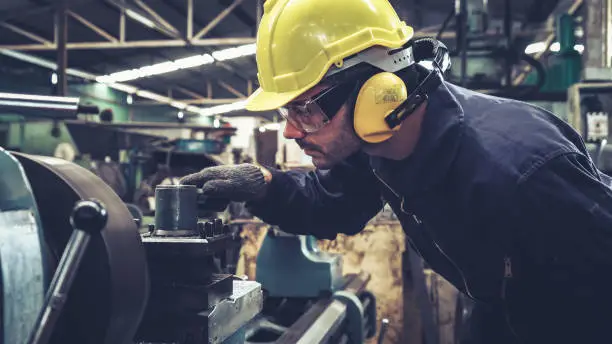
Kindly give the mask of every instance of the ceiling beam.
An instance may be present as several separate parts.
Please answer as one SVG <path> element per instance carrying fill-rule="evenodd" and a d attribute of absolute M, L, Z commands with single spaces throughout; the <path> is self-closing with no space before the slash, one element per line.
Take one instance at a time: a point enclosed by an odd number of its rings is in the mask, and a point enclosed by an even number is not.
<path fill-rule="evenodd" d="M 246 98 L 246 95 L 241 92 L 237 90 L 233 87 L 225 82 L 221 80 L 217 80 L 217 83 L 223 88 L 229 92 L 233 94 L 237 97 Z"/>
<path fill-rule="evenodd" d="M 159 103 L 175 107 L 181 102 L 178 100 L 162 95 L 130 85 L 124 84 L 108 84 L 109 87 L 128 93 L 133 93 L 141 97 L 154 100 Z M 20 60 L 29 63 L 53 70 L 57 70 L 57 63 L 34 56 L 18 52 L 7 50 L 0 50 L 0 54 Z M 97 76 L 87 72 L 69 68 L 66 71 L 67 74 L 87 80 L 94 81 L 96 80 Z M 189 106 L 185 109 L 191 112 L 198 113 L 202 109 L 197 107 L 191 108 Z"/>
<path fill-rule="evenodd" d="M 257 23 L 255 19 L 251 17 L 248 13 L 242 6 L 238 6 L 232 11 L 232 15 L 233 15 L 241 21 L 247 26 L 251 28 L 256 28 Z M 218 0 L 219 4 L 223 6 L 229 6 L 231 2 L 231 0 Z"/>
<path fill-rule="evenodd" d="M 125 28 L 124 20 L 127 15 L 132 20 L 150 29 L 158 32 L 172 39 L 179 39 L 180 35 L 174 27 L 168 28 L 165 24 L 169 24 L 154 11 L 145 4 L 141 4 L 149 9 L 145 10 L 138 4 L 134 5 L 120 0 L 103 0 L 108 4 L 112 5 L 117 10 L 120 17 L 120 26 L 122 26 L 120 37 L 124 38 L 125 34 L 124 32 Z M 150 12 L 156 13 L 153 16 Z"/>
<path fill-rule="evenodd" d="M 197 33 L 195 35 L 192 39 L 199 39 L 208 33 L 216 26 L 226 17 L 239 5 L 244 1 L 242 0 L 234 0 L 233 3 L 224 9 L 203 28 Z"/>
<path fill-rule="evenodd" d="M 203 96 L 190 100 L 180 100 L 181 102 L 185 102 L 191 104 L 207 104 L 211 105 L 218 104 L 225 104 L 243 100 L 247 97 L 242 92 L 237 89 L 243 87 L 237 87 L 236 83 L 223 82 L 224 85 L 218 84 L 224 89 L 237 97 L 235 98 L 215 98 L 212 91 L 212 85 L 210 81 L 210 76 L 196 69 L 189 71 L 196 76 L 201 76 L 203 80 L 207 80 L 206 84 L 207 88 L 206 87 L 207 96 L 203 98 Z M 190 91 L 196 95 L 196 91 L 188 90 L 175 79 L 169 77 L 167 75 L 162 74 L 155 76 L 155 80 L 168 87 L 171 89 L 182 91 L 188 95 L 185 91 Z M 162 52 L 156 50 L 152 55 L 163 60 L 171 60 L 171 58 Z M 245 81 L 245 89 L 248 88 L 248 80 L 244 80 L 238 75 L 233 74 L 238 78 Z"/>
<path fill-rule="evenodd" d="M 180 31 L 175 27 L 149 6 L 147 4 L 140 0 L 133 0 L 135 4 L 145 11 L 147 13 L 168 30 L 174 32 L 175 35 L 179 35 Z"/>
<path fill-rule="evenodd" d="M 181 39 L 167 40 L 152 40 L 105 42 L 71 42 L 67 43 L 67 50 L 91 50 L 114 49 L 139 48 L 153 48 L 176 47 L 201 46 L 241 45 L 255 43 L 256 39 L 253 37 L 231 37 L 229 38 L 210 38 L 194 40 L 189 42 Z M 56 44 L 38 44 L 18 44 L 0 45 L 0 49 L 5 49 L 27 51 L 42 51 L 57 50 Z"/>
<path fill-rule="evenodd" d="M 194 30 L 193 26 L 194 16 L 194 0 L 187 0 L 187 20 L 186 37 L 189 41 L 193 39 Z"/>
<path fill-rule="evenodd" d="M 247 82 L 250 78 L 246 73 L 237 69 L 230 64 L 226 61 L 224 62 L 216 61 L 215 65 L 219 66 L 225 69 L 235 76 Z M 173 9 L 176 13 L 181 14 L 183 13 L 181 9 L 177 6 L 175 2 L 171 0 L 162 0 L 164 4 Z M 205 27 L 202 23 L 194 19 L 191 25 L 196 25 L 196 24 L 200 27 Z M 211 50 L 207 47 L 201 50 L 205 53 L 211 53 Z M 217 36 L 215 28 L 212 28 L 209 33 Z M 255 43 L 255 37 L 252 42 Z"/>
<path fill-rule="evenodd" d="M 90 21 L 84 18 L 78 14 L 68 9 L 67 13 L 73 18 L 83 25 L 99 35 L 100 36 L 106 39 L 111 42 L 118 42 L 119 40 L 115 37 L 109 33 L 98 26 L 94 24 Z"/>
<path fill-rule="evenodd" d="M 4 22 L 0 22 L 0 26 L 1 26 L 9 30 L 22 36 L 30 39 L 39 43 L 38 45 L 47 46 L 53 46 L 54 43 L 38 35 L 20 27 L 16 25 L 11 24 Z"/>

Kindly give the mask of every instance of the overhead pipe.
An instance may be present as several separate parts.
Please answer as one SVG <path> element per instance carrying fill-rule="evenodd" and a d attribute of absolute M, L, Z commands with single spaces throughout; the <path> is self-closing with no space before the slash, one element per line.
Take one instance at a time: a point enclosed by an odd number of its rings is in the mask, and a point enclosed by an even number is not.
<path fill-rule="evenodd" d="M 32 117 L 49 118 L 57 120 L 72 119 L 76 119 L 78 114 L 98 114 L 100 109 L 96 106 L 81 104 L 79 98 L 73 97 L 47 96 L 28 94 L 4 93 L 0 93 L 0 111 L 7 113 L 13 113 L 25 116 Z"/>

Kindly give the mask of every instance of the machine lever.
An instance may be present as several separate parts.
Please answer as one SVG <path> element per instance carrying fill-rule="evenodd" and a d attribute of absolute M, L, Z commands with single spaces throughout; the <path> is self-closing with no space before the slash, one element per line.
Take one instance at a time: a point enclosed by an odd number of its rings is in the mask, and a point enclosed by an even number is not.
<path fill-rule="evenodd" d="M 387 329 L 389 324 L 389 320 L 387 318 L 383 318 L 381 322 L 381 326 L 378 339 L 377 342 L 377 344 L 382 344 L 384 339 L 386 335 Z"/>
<path fill-rule="evenodd" d="M 103 204 L 95 199 L 77 201 L 70 218 L 73 231 L 60 260 L 45 298 L 45 301 L 28 340 L 27 344 L 47 344 L 53 332 L 54 327 L 61 313 L 67 298 L 68 293 L 89 243 L 91 235 L 101 231 L 107 224 L 107 212 Z"/>

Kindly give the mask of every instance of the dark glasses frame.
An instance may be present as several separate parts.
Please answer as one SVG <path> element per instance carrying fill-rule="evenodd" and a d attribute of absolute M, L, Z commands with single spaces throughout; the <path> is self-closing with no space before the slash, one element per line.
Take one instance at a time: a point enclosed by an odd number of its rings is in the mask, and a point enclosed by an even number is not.
<path fill-rule="evenodd" d="M 347 102 L 356 91 L 356 82 L 345 82 L 336 84 L 324 90 L 307 100 L 291 103 L 278 109 L 279 114 L 295 127 L 305 133 L 313 133 L 325 127 Z"/>

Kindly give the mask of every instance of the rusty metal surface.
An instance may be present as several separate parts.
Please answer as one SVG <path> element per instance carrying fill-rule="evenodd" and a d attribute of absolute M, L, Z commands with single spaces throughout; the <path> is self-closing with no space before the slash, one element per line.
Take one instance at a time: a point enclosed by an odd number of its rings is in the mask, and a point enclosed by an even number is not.
<path fill-rule="evenodd" d="M 1 272 L 0 281 L 1 288 L 2 314 L 0 343 L 24 343 L 31 330 L 37 315 L 43 304 L 45 286 L 47 279 L 45 272 L 43 234 L 36 205 L 31 191 L 31 187 L 18 161 L 8 152 L 0 148 L 0 163 L 3 177 L 0 181 L 0 234 L 0 268 Z"/>
<path fill-rule="evenodd" d="M 76 201 L 80 199 L 96 198 L 105 204 L 108 212 L 108 223 L 99 235 L 92 236 L 89 247 L 84 257 L 79 273 L 76 277 L 62 317 L 58 321 L 57 328 L 50 342 L 56 344 L 64 343 L 119 344 L 129 343 L 134 335 L 143 313 L 148 294 L 148 284 L 147 265 L 140 235 L 130 213 L 121 200 L 103 181 L 87 170 L 77 165 L 60 159 L 15 153 L 16 158 L 21 162 L 31 184 L 37 202 L 49 252 L 50 272 L 54 270 L 72 231 L 69 221 L 69 216 Z"/>

